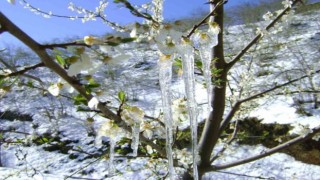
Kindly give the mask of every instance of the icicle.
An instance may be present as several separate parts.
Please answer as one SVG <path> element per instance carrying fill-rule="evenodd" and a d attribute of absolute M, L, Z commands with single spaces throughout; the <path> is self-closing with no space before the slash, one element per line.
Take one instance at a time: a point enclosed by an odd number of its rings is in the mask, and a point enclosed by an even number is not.
<path fill-rule="evenodd" d="M 114 151 L 116 143 L 116 141 L 114 139 L 110 138 L 110 143 L 109 141 L 110 145 L 109 160 L 109 176 L 113 176 L 111 175 L 115 174 L 115 170 L 114 159 L 115 152 Z"/>
<path fill-rule="evenodd" d="M 206 85 L 207 93 L 207 99 L 208 107 L 207 109 L 209 113 L 211 110 L 211 96 L 212 92 L 211 71 L 211 62 L 212 58 L 211 53 L 211 48 L 200 48 L 199 51 L 200 51 L 200 55 L 202 63 L 202 67 L 204 75 Z"/>
<path fill-rule="evenodd" d="M 131 126 L 132 130 L 132 139 L 131 148 L 133 149 L 133 153 L 132 156 L 137 156 L 138 154 L 139 137 L 140 133 L 140 127 L 142 120 L 143 122 L 144 115 L 145 115 L 143 110 L 138 107 L 134 106 L 130 107 L 128 107 L 124 109 L 121 113 L 121 116 L 123 120 L 127 123 L 127 125 Z"/>
<path fill-rule="evenodd" d="M 192 141 L 192 145 L 193 167 L 193 175 L 195 180 L 199 179 L 198 178 L 198 173 L 197 164 L 198 160 L 197 133 L 197 125 L 198 127 L 197 118 L 197 104 L 195 98 L 195 87 L 194 66 L 194 52 L 193 48 L 189 39 L 184 38 L 182 41 L 182 44 L 180 49 L 180 53 L 182 57 L 183 76 L 185 85 L 185 89 L 187 97 L 188 110 L 190 122 Z"/>
<path fill-rule="evenodd" d="M 132 156 L 136 157 L 138 154 L 139 137 L 140 131 L 140 125 L 139 121 L 138 123 L 136 122 L 132 128 L 132 139 L 131 148 L 133 149 L 133 153 Z"/>
<path fill-rule="evenodd" d="M 219 27 L 216 23 L 212 22 L 213 23 L 209 23 L 209 27 L 208 32 L 206 32 L 198 31 L 195 35 L 193 39 L 195 43 L 196 48 L 199 49 L 201 59 L 202 63 L 202 67 L 204 75 L 207 91 L 208 108 L 208 112 L 212 111 L 211 110 L 211 104 L 212 86 L 211 77 L 212 79 L 211 70 L 211 63 L 213 59 L 212 54 L 212 48 L 218 44 L 218 35 L 220 31 Z"/>
<path fill-rule="evenodd" d="M 172 55 L 162 55 L 160 58 L 158 65 L 159 65 L 159 78 L 161 91 L 163 110 L 166 129 L 166 150 L 168 161 L 168 167 L 169 175 L 170 179 L 174 179 L 175 174 L 173 162 L 173 153 L 172 149 L 173 139 L 173 127 L 172 129 L 173 123 L 171 105 L 171 92 L 170 88 L 172 76 Z"/>

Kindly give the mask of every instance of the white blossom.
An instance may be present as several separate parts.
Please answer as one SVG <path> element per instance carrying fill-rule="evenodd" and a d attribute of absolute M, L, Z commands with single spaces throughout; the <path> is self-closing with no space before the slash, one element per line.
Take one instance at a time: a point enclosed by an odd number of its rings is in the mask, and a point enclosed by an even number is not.
<path fill-rule="evenodd" d="M 98 44 L 102 44 L 105 42 L 97 37 L 91 36 L 85 36 L 83 39 L 85 44 L 90 46 Z"/>
<path fill-rule="evenodd" d="M 140 108 L 136 106 L 131 106 L 133 107 L 128 107 L 124 109 L 121 113 L 121 116 L 124 120 L 129 126 L 133 126 L 134 123 L 139 123 L 143 121 L 144 115 L 144 111 Z"/>
<path fill-rule="evenodd" d="M 291 8 L 292 6 L 292 1 L 290 0 L 285 0 L 281 2 L 283 3 L 281 4 L 283 4 L 285 8 Z"/>
<path fill-rule="evenodd" d="M 97 109 L 98 107 L 99 102 L 98 98 L 94 97 L 92 98 L 91 99 L 88 103 L 88 107 L 92 109 Z"/>
<path fill-rule="evenodd" d="M 272 20 L 273 16 L 273 15 L 269 10 L 267 13 L 262 16 L 262 18 L 266 21 Z"/>
<path fill-rule="evenodd" d="M 63 84 L 59 83 L 56 83 L 50 86 L 49 87 L 48 89 L 49 93 L 50 93 L 54 96 L 58 96 L 60 93 L 61 88 L 62 90 Z"/>
<path fill-rule="evenodd" d="M 102 137 L 108 137 L 114 140 L 114 141 L 118 141 L 119 139 L 125 135 L 125 134 L 121 128 L 119 128 L 117 124 L 112 120 L 108 120 L 102 124 L 101 125 L 98 130 L 97 132 L 96 143 L 97 145 L 101 145 Z"/>
<path fill-rule="evenodd" d="M 170 54 L 173 55 L 176 51 L 177 50 L 176 48 L 179 43 L 182 36 L 183 35 L 182 32 L 179 32 L 175 30 L 170 26 L 172 25 L 164 25 L 159 31 L 157 36 L 155 38 L 158 48 L 161 52 L 161 53 L 166 55 Z"/>

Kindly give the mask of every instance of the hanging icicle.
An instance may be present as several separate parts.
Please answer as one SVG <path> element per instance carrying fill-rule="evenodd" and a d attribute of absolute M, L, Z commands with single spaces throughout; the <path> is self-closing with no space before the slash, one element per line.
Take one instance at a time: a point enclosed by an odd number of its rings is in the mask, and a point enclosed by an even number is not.
<path fill-rule="evenodd" d="M 172 55 L 161 55 L 160 59 L 158 63 L 159 67 L 159 79 L 161 91 L 162 102 L 164 118 L 166 133 L 166 150 L 168 161 L 168 167 L 169 175 L 170 179 L 174 179 L 175 175 L 174 167 L 173 162 L 173 153 L 172 149 L 173 141 L 173 122 L 171 106 L 172 105 L 171 100 L 171 90 L 170 90 L 172 75 Z"/>
<path fill-rule="evenodd" d="M 115 174 L 115 169 L 114 158 L 115 154 L 114 149 L 115 149 L 116 141 L 114 139 L 110 138 L 109 144 L 110 143 L 109 159 L 109 176 L 113 176 L 111 175 Z"/>
<path fill-rule="evenodd" d="M 131 147 L 133 150 L 132 156 L 136 157 L 138 154 L 138 150 L 140 131 L 140 126 L 143 120 L 144 116 L 145 115 L 143 110 L 138 107 L 134 106 L 128 106 L 121 112 L 121 116 L 124 121 L 125 121 L 127 125 L 131 126 L 132 130 L 132 138 Z"/>
<path fill-rule="evenodd" d="M 197 139 L 197 129 L 198 125 L 197 120 L 197 104 L 195 98 L 195 87 L 194 66 L 194 52 L 192 44 L 190 40 L 186 38 L 183 38 L 179 49 L 179 53 L 182 57 L 183 76 L 185 85 L 185 89 L 187 97 L 188 110 L 190 122 L 192 143 L 193 168 L 193 175 L 195 180 L 199 179 L 198 178 L 198 173 L 197 164 L 199 160 L 198 154 Z"/>
<path fill-rule="evenodd" d="M 197 31 L 193 39 L 196 48 L 199 50 L 202 63 L 202 68 L 206 85 L 207 92 L 208 112 L 212 111 L 211 110 L 212 83 L 211 78 L 212 78 L 211 67 L 211 62 L 213 61 L 213 57 L 212 48 L 218 44 L 218 35 L 220 30 L 218 25 L 215 23 L 210 23 L 208 32 Z"/>

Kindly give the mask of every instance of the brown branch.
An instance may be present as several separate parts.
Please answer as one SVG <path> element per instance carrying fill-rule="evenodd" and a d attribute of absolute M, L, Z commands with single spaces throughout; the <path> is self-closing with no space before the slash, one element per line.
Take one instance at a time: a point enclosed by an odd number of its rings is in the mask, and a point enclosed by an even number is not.
<path fill-rule="evenodd" d="M 224 4 L 227 1 L 223 0 L 219 2 L 218 2 L 212 11 L 201 20 L 198 24 L 194 25 L 194 26 L 191 30 L 186 37 L 189 38 L 192 36 L 199 27 L 206 23 L 206 22 L 212 15 L 213 17 L 215 13 L 217 8 L 218 8 Z"/>
<path fill-rule="evenodd" d="M 315 135 L 320 132 L 320 126 L 317 127 L 310 130 L 312 132 L 306 135 L 302 135 L 287 142 L 270 149 L 265 152 L 261 154 L 257 155 L 247 158 L 230 163 L 222 165 L 214 165 L 205 169 L 206 172 L 213 171 L 222 170 L 220 169 L 225 169 L 236 166 L 251 162 L 263 158 L 280 151 L 298 143 L 300 143 L 311 138 Z"/>
<path fill-rule="evenodd" d="M 229 62 L 227 66 L 229 69 L 241 59 L 254 44 L 258 43 L 258 42 L 263 36 L 263 34 L 262 33 L 258 33 L 253 40 L 245 47 Z M 286 13 L 292 9 L 293 8 L 288 7 L 284 9 L 272 22 L 268 24 L 265 28 L 266 31 L 270 30 Z M 294 0 L 292 6 L 293 6 L 297 4 L 300 0 Z"/>
<path fill-rule="evenodd" d="M 22 75 L 28 71 L 33 70 L 39 67 L 43 67 L 44 65 L 44 63 L 42 62 L 37 64 L 36 64 L 32 66 L 26 67 L 24 69 L 17 71 L 7 74 L 2 75 L 2 76 L 7 77 L 19 76 Z"/>
<path fill-rule="evenodd" d="M 75 41 L 73 42 L 65 43 L 61 43 L 51 44 L 41 45 L 41 47 L 47 49 L 62 48 L 66 48 L 72 46 L 77 46 L 92 47 L 82 42 Z"/>

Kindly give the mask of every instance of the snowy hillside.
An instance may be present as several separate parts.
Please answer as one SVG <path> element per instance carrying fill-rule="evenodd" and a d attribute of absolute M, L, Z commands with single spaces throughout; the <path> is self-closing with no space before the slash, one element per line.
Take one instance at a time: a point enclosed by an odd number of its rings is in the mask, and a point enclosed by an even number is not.
<path fill-rule="evenodd" d="M 58 180 L 67 178 L 73 179 L 158 179 L 154 176 L 165 174 L 163 167 L 151 167 L 147 158 L 126 158 L 119 154 L 120 150 L 116 153 L 115 162 L 116 176 L 109 176 L 109 163 L 106 151 L 108 144 L 97 145 L 95 135 L 105 118 L 96 115 L 91 122 L 92 113 L 79 112 L 70 99 L 67 91 L 61 93 L 67 97 L 55 97 L 46 91 L 52 82 L 56 82 L 59 78 L 45 68 L 39 68 L 29 74 L 42 77 L 44 84 L 37 83 L 31 84 L 27 82 L 14 87 L 12 91 L 7 93 L 0 92 L 0 180 L 5 179 L 11 180 L 18 179 L 28 180 L 37 179 Z M 238 97 L 233 97 L 239 90 L 235 82 L 242 81 L 250 91 L 242 96 L 247 96 L 307 73 L 311 73 L 320 69 L 319 59 L 320 55 L 320 9 L 294 15 L 288 22 L 283 22 L 283 29 L 276 28 L 274 34 L 270 33 L 260 42 L 261 46 L 253 47 L 257 51 L 247 54 L 238 66 L 230 75 L 230 88 L 229 92 L 230 98 L 227 108 Z M 161 99 L 158 78 L 158 69 L 157 65 L 158 57 L 155 45 L 145 44 L 137 45 L 127 44 L 122 46 L 123 50 L 132 57 L 128 61 L 112 62 L 103 66 L 95 78 L 107 91 L 100 96 L 102 102 L 107 102 L 108 106 L 116 108 L 119 104 L 117 95 L 119 91 L 125 91 L 128 97 L 130 105 L 140 106 L 149 117 L 159 117 L 161 110 Z M 248 117 L 257 117 L 265 123 L 294 124 L 295 128 L 290 132 L 294 134 L 301 130 L 301 125 L 315 127 L 320 125 L 320 109 L 314 109 L 314 94 L 303 93 L 303 91 L 319 90 L 320 84 L 319 75 L 313 75 L 309 81 L 301 81 L 286 88 L 275 92 L 272 97 L 264 97 L 245 106 L 242 112 L 236 116 L 239 120 Z M 291 156 L 281 153 L 277 153 L 269 157 L 257 161 L 218 172 L 207 174 L 204 179 L 309 179 L 320 179 L 320 164 L 312 165 L 297 161 Z M 227 60 L 231 59 L 238 52 L 255 36 L 257 27 L 263 27 L 264 22 L 247 26 L 239 25 L 226 28 L 225 32 L 226 38 Z M 240 145 L 235 142 L 231 144 L 225 154 L 229 155 L 219 159 L 216 163 L 227 162 L 263 152 L 267 149 L 261 145 L 250 146 L 246 145 Z M 203 77 L 197 75 L 196 94 L 200 115 L 197 120 L 201 123 L 206 116 L 207 100 Z M 183 80 L 177 72 L 174 72 L 173 93 L 174 99 L 182 98 L 184 93 Z M 129 150 L 128 142 L 124 142 L 118 149 Z M 189 124 L 182 124 L 179 128 L 184 130 Z M 220 144 L 218 150 L 224 147 Z M 296 102 L 307 102 L 300 104 Z"/>

